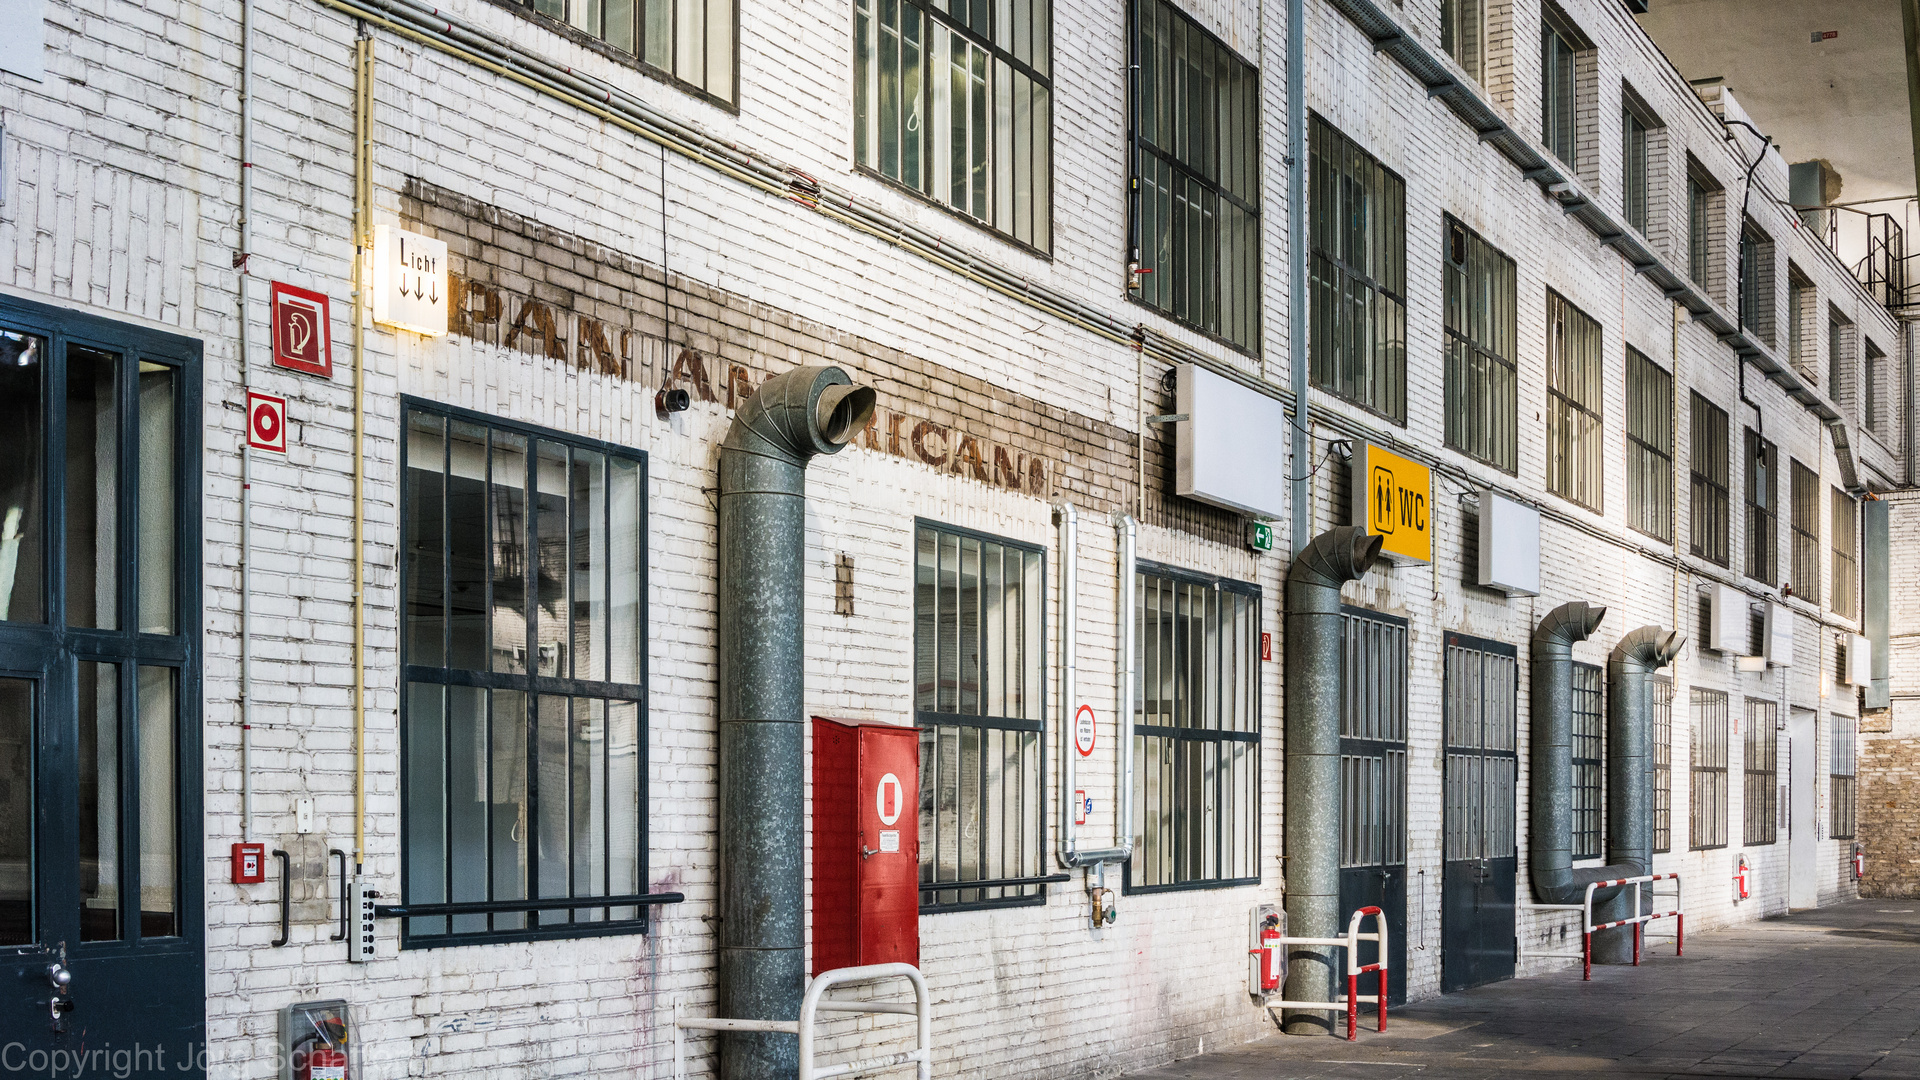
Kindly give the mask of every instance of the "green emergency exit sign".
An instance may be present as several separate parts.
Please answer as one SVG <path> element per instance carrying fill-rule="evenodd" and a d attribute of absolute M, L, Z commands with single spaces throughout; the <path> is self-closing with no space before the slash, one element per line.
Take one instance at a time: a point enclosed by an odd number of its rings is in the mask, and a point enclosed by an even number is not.
<path fill-rule="evenodd" d="M 1265 552 L 1271 551 L 1273 546 L 1273 533 L 1272 528 L 1268 523 L 1259 521 L 1249 521 L 1247 543 L 1250 548 L 1256 551 Z"/>

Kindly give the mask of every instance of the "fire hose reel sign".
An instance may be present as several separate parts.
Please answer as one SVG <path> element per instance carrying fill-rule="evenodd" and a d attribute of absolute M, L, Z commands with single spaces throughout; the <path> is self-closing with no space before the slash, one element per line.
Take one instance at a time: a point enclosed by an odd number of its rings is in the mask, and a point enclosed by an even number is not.
<path fill-rule="evenodd" d="M 876 811 L 882 825 L 893 826 L 901 815 L 904 793 L 901 782 L 894 773 L 888 772 L 881 777 L 876 788 Z"/>
<path fill-rule="evenodd" d="M 247 431 L 248 445 L 253 449 L 285 454 L 287 450 L 286 400 L 280 397 L 249 391 L 246 400 Z"/>
<path fill-rule="evenodd" d="M 1096 719 L 1094 711 L 1090 706 L 1082 704 L 1076 712 L 1074 727 L 1075 748 L 1082 757 L 1090 756 L 1095 749 L 1096 739 Z"/>

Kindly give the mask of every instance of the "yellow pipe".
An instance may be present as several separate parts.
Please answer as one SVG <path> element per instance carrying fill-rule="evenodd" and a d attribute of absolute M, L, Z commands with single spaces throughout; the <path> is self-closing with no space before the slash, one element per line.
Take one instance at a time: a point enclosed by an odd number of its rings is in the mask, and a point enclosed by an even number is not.
<path fill-rule="evenodd" d="M 355 251 L 352 298 L 353 462 L 353 512 L 352 535 L 353 577 L 353 680 L 352 705 L 354 720 L 355 773 L 354 803 L 355 821 L 354 861 L 357 874 L 365 859 L 365 733 L 364 456 L 364 343 L 365 262 L 372 201 L 371 161 L 374 41 L 370 35 L 357 40 L 355 60 L 355 177 L 353 229 Z"/>

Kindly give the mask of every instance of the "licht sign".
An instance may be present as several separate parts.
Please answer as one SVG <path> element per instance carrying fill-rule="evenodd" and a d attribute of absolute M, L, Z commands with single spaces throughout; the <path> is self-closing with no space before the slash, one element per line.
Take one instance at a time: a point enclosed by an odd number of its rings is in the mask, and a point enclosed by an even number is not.
<path fill-rule="evenodd" d="M 450 291 L 447 245 L 441 241 L 388 224 L 376 225 L 373 261 L 373 321 L 431 337 L 447 334 Z"/>
<path fill-rule="evenodd" d="M 1364 442 L 1353 458 L 1352 500 L 1355 524 L 1382 538 L 1382 555 L 1397 563 L 1430 563 L 1432 559 L 1431 524 L 1433 506 L 1430 467 Z"/>

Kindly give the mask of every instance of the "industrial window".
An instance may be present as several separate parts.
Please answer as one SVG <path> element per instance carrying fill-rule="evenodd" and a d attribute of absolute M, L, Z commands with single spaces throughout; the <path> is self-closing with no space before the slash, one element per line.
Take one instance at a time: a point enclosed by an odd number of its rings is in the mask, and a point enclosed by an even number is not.
<path fill-rule="evenodd" d="M 1594 665 L 1575 663 L 1572 674 L 1572 853 L 1575 859 L 1599 858 L 1604 848 L 1604 801 L 1605 795 L 1603 669 Z"/>
<path fill-rule="evenodd" d="M 1742 327 L 1751 330 L 1770 347 L 1774 342 L 1774 246 L 1772 241 L 1749 219 L 1743 226 L 1740 247 L 1740 278 L 1739 313 Z"/>
<path fill-rule="evenodd" d="M 1886 420 L 1880 393 L 1884 354 L 1871 340 L 1864 341 L 1861 383 L 1862 412 L 1864 425 L 1869 431 L 1877 435 L 1884 435 L 1883 426 Z"/>
<path fill-rule="evenodd" d="M 1045 891 L 1039 883 L 1005 884 L 1043 875 L 1044 820 L 1043 759 L 1045 652 L 1043 626 L 1045 589 L 1044 554 L 1039 548 L 922 521 L 916 528 L 915 599 L 915 714 L 921 742 L 920 872 L 922 911 L 1038 901 Z"/>
<path fill-rule="evenodd" d="M 1830 836 L 1835 839 L 1853 839 L 1856 833 L 1855 792 L 1856 752 L 1856 722 L 1854 718 L 1840 714 L 1830 714 L 1831 742 L 1829 768 Z"/>
<path fill-rule="evenodd" d="M 1838 487 L 1831 487 L 1832 538 L 1832 608 L 1836 614 L 1849 618 L 1857 617 L 1858 584 L 1858 507 L 1856 501 Z"/>
<path fill-rule="evenodd" d="M 1311 369 L 1313 385 L 1400 424 L 1406 420 L 1405 182 L 1317 115 L 1311 125 Z"/>
<path fill-rule="evenodd" d="M 625 53 L 713 98 L 728 103 L 736 102 L 736 30 L 738 17 L 736 0 L 517 0 L 521 4 Z"/>
<path fill-rule="evenodd" d="M 1672 844 L 1672 764 L 1673 732 L 1672 723 L 1674 688 L 1672 680 L 1665 676 L 1654 676 L 1651 685 L 1652 725 L 1652 796 L 1653 800 L 1652 849 L 1656 852 L 1670 852 Z"/>
<path fill-rule="evenodd" d="M 1673 538 L 1673 384 L 1671 374 L 1630 346 L 1626 355 L 1626 412 L 1629 526 L 1665 541 Z"/>
<path fill-rule="evenodd" d="M 1819 480 L 1817 474 L 1796 460 L 1791 462 L 1791 506 L 1792 562 L 1790 583 L 1795 595 L 1816 605 L 1820 604 L 1819 537 L 1820 529 Z"/>
<path fill-rule="evenodd" d="M 1815 348 L 1818 338 L 1808 333 L 1809 323 L 1817 317 L 1816 303 L 1817 293 L 1813 283 L 1797 266 L 1789 262 L 1788 314 L 1789 318 L 1788 352 L 1790 361 L 1798 373 L 1811 382 L 1816 381 L 1817 360 Z"/>
<path fill-rule="evenodd" d="M 1830 306 L 1827 325 L 1828 364 L 1827 371 L 1827 389 L 1829 398 L 1836 404 L 1843 404 L 1843 394 L 1849 389 L 1848 364 L 1851 359 L 1852 324 Z"/>
<path fill-rule="evenodd" d="M 1136 575 L 1135 628 L 1136 667 L 1134 856 L 1128 867 L 1128 891 L 1251 883 L 1258 879 L 1259 774 L 1259 591 L 1255 586 L 1152 566 Z"/>
<path fill-rule="evenodd" d="M 1578 48 L 1567 32 L 1549 20 L 1543 25 L 1541 62 L 1542 100 L 1542 141 L 1553 154 L 1570 167 L 1577 165 L 1578 143 L 1575 132 L 1577 114 L 1575 57 Z"/>
<path fill-rule="evenodd" d="M 1691 745 L 1690 848 L 1697 849 L 1725 847 L 1727 840 L 1729 723 L 1728 696 L 1722 691 L 1695 688 L 1691 693 L 1692 728 Z"/>
<path fill-rule="evenodd" d="M 1517 662 L 1511 647 L 1448 633 L 1445 648 L 1445 762 L 1444 861 L 1512 858 L 1516 850 L 1517 728 Z"/>
<path fill-rule="evenodd" d="M 1260 141 L 1258 73 L 1167 0 L 1135 0 L 1131 6 L 1137 76 L 1132 113 L 1134 261 L 1140 265 L 1138 300 L 1246 352 L 1258 350 L 1260 339 Z"/>
<path fill-rule="evenodd" d="M 1746 571 L 1748 576 L 1769 585 L 1777 583 L 1778 497 L 1777 447 L 1754 430 L 1746 429 L 1745 436 Z"/>
<path fill-rule="evenodd" d="M 1407 628 L 1405 621 L 1350 607 L 1343 616 L 1341 715 L 1341 867 L 1402 866 L 1407 862 L 1407 823 L 1406 818 L 1408 709 Z"/>
<path fill-rule="evenodd" d="M 1622 108 L 1622 199 L 1623 211 L 1628 223 L 1643 235 L 1647 233 L 1649 222 L 1648 174 L 1649 124 L 1631 108 Z"/>
<path fill-rule="evenodd" d="M 1602 355 L 1602 333 L 1599 324 L 1552 291 L 1548 293 L 1547 411 L 1548 481 L 1550 490 L 1599 513 L 1602 509 L 1604 365 Z"/>
<path fill-rule="evenodd" d="M 1690 550 L 1692 554 L 1726 567 L 1730 560 L 1729 521 L 1730 509 L 1729 474 L 1728 415 L 1696 392 L 1690 392 Z"/>
<path fill-rule="evenodd" d="M 1689 169 L 1688 182 L 1688 248 L 1689 274 L 1693 281 L 1703 289 L 1708 289 L 1711 275 L 1711 238 L 1713 198 L 1714 190 L 1699 176 Z"/>
<path fill-rule="evenodd" d="M 1743 843 L 1752 846 L 1772 844 L 1776 841 L 1778 805 L 1777 776 L 1777 702 L 1749 697 L 1746 701 L 1746 724 L 1744 736 Z"/>
<path fill-rule="evenodd" d="M 645 655 L 646 463 L 641 453 L 409 399 L 405 407 L 402 471 L 402 662 L 406 679 L 401 716 L 405 946 L 418 947 L 473 941 L 631 932 L 646 928 L 646 907 L 630 902 L 647 884 Z M 551 901 L 629 899 L 630 903 L 553 907 Z"/>
<path fill-rule="evenodd" d="M 1485 0 L 1441 0 L 1441 46 L 1456 62 L 1468 76 L 1479 82 L 1484 82 L 1487 37 Z"/>
<path fill-rule="evenodd" d="M 857 165 L 1043 252 L 1051 247 L 1050 210 L 1051 197 L 1050 0 L 856 0 L 854 8 L 854 141 Z"/>
<path fill-rule="evenodd" d="M 1444 219 L 1446 237 L 1445 268 L 1445 444 L 1511 473 L 1517 470 L 1516 279 L 1515 263 L 1450 216 Z"/>

